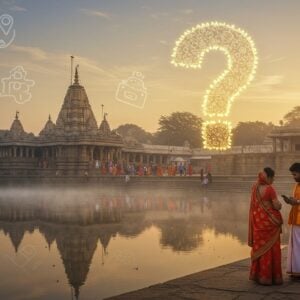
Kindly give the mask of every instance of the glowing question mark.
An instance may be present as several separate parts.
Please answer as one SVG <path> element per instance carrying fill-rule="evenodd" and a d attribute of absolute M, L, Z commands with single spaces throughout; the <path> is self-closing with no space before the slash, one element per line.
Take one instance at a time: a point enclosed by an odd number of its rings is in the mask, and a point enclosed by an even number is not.
<path fill-rule="evenodd" d="M 229 115 L 231 106 L 233 101 L 248 84 L 253 80 L 257 65 L 257 52 L 253 41 L 249 35 L 241 29 L 237 28 L 233 25 L 229 25 L 225 23 L 213 22 L 198 25 L 190 30 L 187 30 L 178 40 L 172 54 L 172 59 L 171 63 L 177 66 L 188 68 L 201 68 L 203 59 L 206 53 L 216 50 L 224 53 L 227 58 L 227 69 L 216 79 L 213 82 L 205 93 L 203 105 L 203 114 L 215 120 L 205 121 L 202 126 L 202 135 L 204 142 L 204 148 L 210 149 L 225 150 L 231 147 L 231 122 L 221 119 Z"/>

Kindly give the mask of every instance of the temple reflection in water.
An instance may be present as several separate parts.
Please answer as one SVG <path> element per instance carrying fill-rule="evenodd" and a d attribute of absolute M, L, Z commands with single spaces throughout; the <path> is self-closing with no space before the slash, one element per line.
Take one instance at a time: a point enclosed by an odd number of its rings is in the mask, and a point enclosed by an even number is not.
<path fill-rule="evenodd" d="M 148 228 L 155 227 L 160 231 L 160 245 L 162 249 L 168 248 L 175 252 L 189 252 L 198 248 L 203 242 L 203 232 L 207 229 L 213 229 L 216 235 L 222 234 L 231 235 L 242 243 L 246 243 L 247 235 L 247 223 L 248 205 L 247 201 L 238 201 L 239 195 L 231 195 L 223 196 L 222 201 L 218 201 L 214 194 L 198 194 L 194 191 L 186 192 L 175 191 L 167 195 L 163 192 L 157 191 L 151 194 L 145 194 L 143 190 L 139 191 L 123 191 L 88 193 L 77 190 L 63 193 L 36 191 L 18 191 L 18 198 L 14 198 L 15 194 L 8 190 L 3 192 L 0 198 L 0 228 L 10 240 L 17 254 L 21 246 L 25 234 L 38 230 L 44 238 L 50 252 L 53 244 L 55 243 L 59 252 L 73 294 L 78 300 L 81 288 L 87 280 L 91 264 L 98 245 L 101 245 L 101 250 L 102 263 L 105 264 L 105 258 L 110 255 L 108 249 L 113 237 L 135 238 Z M 64 195 L 63 201 L 56 195 Z"/>

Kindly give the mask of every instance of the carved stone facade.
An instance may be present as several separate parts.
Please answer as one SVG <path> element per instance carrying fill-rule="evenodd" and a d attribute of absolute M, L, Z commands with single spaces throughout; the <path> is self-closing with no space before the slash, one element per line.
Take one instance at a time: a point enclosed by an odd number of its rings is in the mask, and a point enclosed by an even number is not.
<path fill-rule="evenodd" d="M 23 176 L 30 175 L 39 174 L 43 168 L 46 172 L 64 175 L 72 174 L 75 175 L 82 175 L 93 165 L 95 160 L 107 160 L 120 161 L 124 144 L 122 138 L 115 131 L 111 131 L 105 116 L 99 128 L 92 110 L 85 90 L 83 86 L 79 84 L 78 71 L 76 68 L 74 83 L 69 86 L 56 122 L 52 121 L 50 116 L 45 125 L 38 136 L 26 133 L 24 129 L 17 113 L 15 119 L 12 124 L 10 130 L 0 130 L 0 169 L 1 175 L 8 175 L 10 174 Z"/>
<path fill-rule="evenodd" d="M 121 136 L 111 129 L 105 113 L 100 125 L 98 126 L 84 87 L 79 82 L 78 68 L 76 70 L 73 84 L 69 86 L 56 122 L 53 122 L 50 115 L 44 127 L 40 132 L 38 136 L 25 132 L 17 111 L 15 119 L 12 124 L 10 130 L 0 130 L 0 176 L 12 176 L 16 177 L 33 176 L 83 176 L 87 174 L 98 174 L 96 168 L 101 162 L 112 162 L 124 165 L 133 164 L 155 164 L 166 165 L 179 158 L 183 161 L 188 161 L 193 153 L 188 144 L 183 147 L 152 145 L 140 144 L 133 140 L 123 140 Z"/>

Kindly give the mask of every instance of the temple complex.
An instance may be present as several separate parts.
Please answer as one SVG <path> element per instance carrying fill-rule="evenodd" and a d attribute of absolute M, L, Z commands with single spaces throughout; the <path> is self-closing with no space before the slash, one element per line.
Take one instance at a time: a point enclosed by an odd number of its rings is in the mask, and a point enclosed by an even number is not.
<path fill-rule="evenodd" d="M 105 113 L 100 124 L 98 125 L 87 96 L 85 89 L 80 83 L 79 79 L 78 68 L 76 68 L 73 83 L 69 86 L 56 122 L 53 122 L 50 115 L 38 136 L 26 132 L 20 119 L 19 112 L 17 112 L 9 130 L 0 130 L 0 177 L 4 178 L 17 177 L 41 177 L 96 176 L 109 173 L 101 171 L 103 165 L 108 169 L 112 164 L 116 166 L 117 171 L 116 175 L 125 174 L 124 169 L 130 165 L 143 166 L 156 165 L 166 169 L 171 164 L 175 165 L 180 163 L 193 166 L 193 173 L 200 173 L 201 169 L 220 175 L 247 175 L 256 174 L 259 169 L 266 165 L 275 168 L 277 172 L 288 174 L 288 166 L 300 158 L 300 128 L 288 126 L 277 127 L 270 135 L 271 144 L 242 147 L 233 147 L 229 150 L 220 152 L 216 151 L 207 151 L 203 149 L 192 149 L 187 140 L 183 146 L 140 144 L 133 138 L 122 138 L 116 131 L 111 129 Z"/>
<path fill-rule="evenodd" d="M 79 82 L 78 68 L 76 68 L 73 84 L 69 86 L 56 122 L 53 122 L 50 115 L 38 137 L 31 133 L 27 133 L 24 129 L 19 116 L 19 112 L 17 112 L 9 130 L 0 130 L 0 175 L 4 176 L 8 175 L 21 176 L 38 176 L 42 173 L 50 176 L 54 174 L 58 176 L 92 174 L 99 163 L 104 162 L 145 164 L 158 164 L 165 165 L 179 158 L 184 162 L 193 154 L 189 146 L 178 147 L 140 144 L 133 141 L 124 141 L 116 131 L 111 129 L 105 113 L 101 125 L 98 125 L 87 96 L 85 89 Z"/>

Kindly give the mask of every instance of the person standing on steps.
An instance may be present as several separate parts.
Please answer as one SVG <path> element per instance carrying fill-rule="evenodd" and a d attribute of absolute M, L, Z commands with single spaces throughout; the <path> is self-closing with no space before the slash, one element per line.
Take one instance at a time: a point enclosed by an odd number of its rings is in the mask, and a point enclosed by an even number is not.
<path fill-rule="evenodd" d="M 288 223 L 290 226 L 290 235 L 288 248 L 287 269 L 287 273 L 293 277 L 300 277 L 300 163 L 293 163 L 289 169 L 296 183 L 293 193 L 293 197 L 287 197 L 283 195 L 284 201 L 292 206 L 289 215 Z"/>
<path fill-rule="evenodd" d="M 272 186 L 274 180 L 275 172 L 267 166 L 263 171 L 259 173 L 257 182 L 253 186 L 252 190 L 249 214 L 248 244 L 251 248 L 251 266 L 249 279 L 263 285 L 282 284 L 283 282 L 282 276 L 280 238 L 282 224 L 283 224 L 281 213 L 280 214 L 281 204 L 277 198 L 276 192 Z"/>

